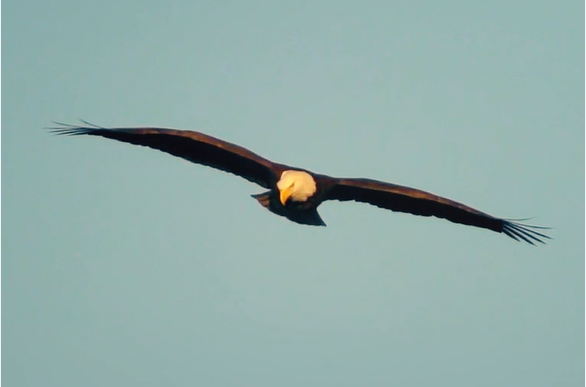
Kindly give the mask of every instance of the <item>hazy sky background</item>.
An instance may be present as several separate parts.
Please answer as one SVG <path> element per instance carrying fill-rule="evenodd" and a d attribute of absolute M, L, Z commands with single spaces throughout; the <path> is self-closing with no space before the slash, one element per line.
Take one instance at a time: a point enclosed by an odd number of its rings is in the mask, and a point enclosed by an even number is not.
<path fill-rule="evenodd" d="M 584 386 L 584 1 L 577 1 L 192 1 L 11 1 L 3 2 L 2 202 L 3 383 L 13 386 Z M 103 139 L 54 137 L 43 130 L 53 120 L 75 123 L 79 117 L 104 126 L 162 126 L 199 130 L 244 146 L 273 160 L 339 176 L 376 178 L 428 190 L 505 218 L 535 217 L 530 222 L 554 227 L 549 245 L 533 247 L 492 232 L 350 203 L 327 203 L 320 209 L 328 228 L 303 227 L 269 213 L 248 195 L 263 191 L 244 180 L 155 151 Z"/>

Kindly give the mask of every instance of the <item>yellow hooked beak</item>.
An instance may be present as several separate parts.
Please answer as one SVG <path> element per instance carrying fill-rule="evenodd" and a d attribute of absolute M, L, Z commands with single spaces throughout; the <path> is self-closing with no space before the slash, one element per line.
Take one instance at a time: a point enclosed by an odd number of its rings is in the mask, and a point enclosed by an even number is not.
<path fill-rule="evenodd" d="M 292 187 L 289 187 L 282 190 L 280 190 L 280 201 L 284 207 L 291 194 L 292 194 Z"/>

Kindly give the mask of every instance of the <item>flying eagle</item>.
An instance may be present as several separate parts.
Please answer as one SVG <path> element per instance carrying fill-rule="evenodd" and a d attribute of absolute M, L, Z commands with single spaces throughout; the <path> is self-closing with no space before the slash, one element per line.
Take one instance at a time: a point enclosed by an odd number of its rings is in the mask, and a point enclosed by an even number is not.
<path fill-rule="evenodd" d="M 460 203 L 421 190 L 384 182 L 362 178 L 337 178 L 319 174 L 306 170 L 272 162 L 244 148 L 199 132 L 193 131 L 158 128 L 104 128 L 82 121 L 85 126 L 80 126 L 58 123 L 59 127 L 49 128 L 52 132 L 61 135 L 90 135 L 103 137 L 159 150 L 195 163 L 201 164 L 234 174 L 268 189 L 268 192 L 252 195 L 261 205 L 273 213 L 300 224 L 319 226 L 326 226 L 317 211 L 317 207 L 326 200 L 353 201 L 367 203 L 381 208 L 423 216 L 433 216 L 453 222 L 487 229 L 504 234 L 518 241 L 522 240 L 531 244 L 542 243 L 550 237 L 535 230 L 548 228 L 528 225 L 505 219 L 497 218 Z"/>

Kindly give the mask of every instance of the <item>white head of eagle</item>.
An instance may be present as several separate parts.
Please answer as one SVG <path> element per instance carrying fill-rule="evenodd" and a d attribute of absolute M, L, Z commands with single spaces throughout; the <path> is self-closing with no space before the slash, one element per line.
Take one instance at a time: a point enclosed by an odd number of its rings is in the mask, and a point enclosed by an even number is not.
<path fill-rule="evenodd" d="M 317 188 L 316 183 L 312 176 L 307 172 L 296 170 L 288 170 L 283 172 L 280 179 L 277 183 L 277 187 L 279 191 L 279 200 L 284 206 L 289 198 L 296 202 L 304 202 L 316 192 Z"/>

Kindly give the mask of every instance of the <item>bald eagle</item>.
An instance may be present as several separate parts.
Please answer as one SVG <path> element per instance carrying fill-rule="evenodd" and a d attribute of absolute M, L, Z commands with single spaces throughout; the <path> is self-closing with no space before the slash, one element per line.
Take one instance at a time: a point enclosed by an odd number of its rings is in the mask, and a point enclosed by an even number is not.
<path fill-rule="evenodd" d="M 497 218 L 455 201 L 420 190 L 380 181 L 363 178 L 336 178 L 270 161 L 244 148 L 199 132 L 193 131 L 158 128 L 104 128 L 82 121 L 85 126 L 79 126 L 57 123 L 58 127 L 48 128 L 53 132 L 60 135 L 90 135 L 103 137 L 159 150 L 195 163 L 201 164 L 237 175 L 268 190 L 263 193 L 252 195 L 261 205 L 273 213 L 303 225 L 326 226 L 317 211 L 317 207 L 326 200 L 353 201 L 367 203 L 384 209 L 424 216 L 433 216 L 457 223 L 483 228 L 504 234 L 518 241 L 545 243 L 543 239 L 551 239 L 539 230 L 548 228 L 523 224 L 507 219 Z"/>

